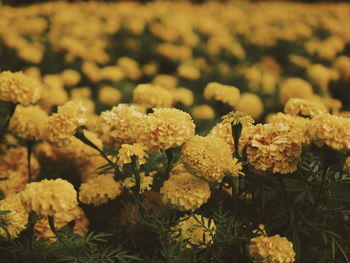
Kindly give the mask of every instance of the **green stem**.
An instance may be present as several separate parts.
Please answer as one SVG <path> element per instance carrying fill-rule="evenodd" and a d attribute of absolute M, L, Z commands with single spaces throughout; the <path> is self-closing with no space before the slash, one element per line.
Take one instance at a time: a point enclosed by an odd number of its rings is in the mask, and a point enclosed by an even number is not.
<path fill-rule="evenodd" d="M 168 148 L 170 149 L 165 150 L 165 152 L 167 159 L 167 167 L 165 173 L 165 178 L 163 179 L 167 180 L 169 177 L 171 171 L 173 167 L 174 158 L 173 153 L 173 148 Z"/>
<path fill-rule="evenodd" d="M 132 163 L 134 172 L 135 182 L 135 192 L 136 196 L 139 196 L 141 188 L 141 184 L 140 169 L 139 163 L 137 157 L 138 156 L 132 156 Z"/>
<path fill-rule="evenodd" d="M 27 154 L 27 160 L 28 176 L 28 181 L 31 182 L 32 182 L 32 178 L 31 165 L 31 157 L 34 141 L 30 140 L 26 140 Z"/>
<path fill-rule="evenodd" d="M 18 104 L 11 102 L 9 104 L 8 113 L 6 121 L 4 125 L 0 131 L 0 140 L 3 137 L 10 123 L 10 120 L 13 115 Z"/>
<path fill-rule="evenodd" d="M 48 222 L 52 231 L 55 235 L 60 243 L 62 243 L 62 244 L 65 248 L 71 252 L 72 252 L 68 245 L 66 244 L 60 236 L 55 226 L 54 220 L 54 216 L 48 216 Z"/>
<path fill-rule="evenodd" d="M 74 135 L 77 138 L 85 144 L 89 146 L 98 151 L 105 160 L 113 167 L 115 167 L 115 165 L 107 156 L 104 152 L 100 149 L 92 142 L 85 136 L 83 130 L 79 127 Z"/>
<path fill-rule="evenodd" d="M 32 250 L 33 248 L 34 233 L 34 229 L 35 225 L 38 220 L 38 215 L 34 212 L 30 212 L 28 215 L 28 221 L 29 239 L 29 249 Z"/>

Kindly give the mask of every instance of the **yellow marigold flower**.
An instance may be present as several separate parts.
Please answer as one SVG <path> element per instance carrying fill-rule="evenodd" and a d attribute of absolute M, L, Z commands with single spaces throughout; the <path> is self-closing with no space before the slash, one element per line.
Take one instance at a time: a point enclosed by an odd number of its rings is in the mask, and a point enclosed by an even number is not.
<path fill-rule="evenodd" d="M 161 149 L 167 149 L 180 146 L 189 139 L 194 136 L 195 132 L 195 126 L 191 117 L 189 114 L 180 110 L 172 108 L 153 108 L 154 112 L 148 115 L 146 119 L 145 124 L 142 131 L 137 140 L 140 143 L 144 144 L 149 150 L 154 151 L 158 151 Z"/>
<path fill-rule="evenodd" d="M 340 74 L 341 78 L 341 79 L 348 80 L 350 79 L 350 57 L 344 56 L 338 56 L 333 65 L 334 68 L 337 69 Z"/>
<path fill-rule="evenodd" d="M 145 176 L 145 173 L 141 173 L 140 176 L 140 193 L 143 193 L 151 190 L 153 182 L 153 176 Z M 133 177 L 127 177 L 122 183 L 122 187 L 126 189 L 129 189 L 135 186 L 136 185 L 135 176 L 131 176 Z"/>
<path fill-rule="evenodd" d="M 244 112 L 252 116 L 255 120 L 259 119 L 262 114 L 264 111 L 264 106 L 262 101 L 259 96 L 253 93 L 242 93 L 238 102 L 238 103 L 235 108 L 237 111 Z"/>
<path fill-rule="evenodd" d="M 60 179 L 50 180 L 45 179 L 39 182 L 34 182 L 27 184 L 26 188 L 20 193 L 22 202 L 27 212 L 33 211 L 40 215 L 45 216 L 53 216 L 57 213 L 61 212 L 65 212 L 77 206 L 77 193 L 74 188 L 72 184 L 65 180 L 58 178 Z"/>
<path fill-rule="evenodd" d="M 193 65 L 181 64 L 177 69 L 178 75 L 184 78 L 194 80 L 199 79 L 201 75 L 199 69 Z"/>
<path fill-rule="evenodd" d="M 40 101 L 40 106 L 48 112 L 51 111 L 51 107 L 57 105 L 61 105 L 68 101 L 68 94 L 66 90 L 65 91 L 63 87 L 47 87 L 43 89 L 42 97 Z"/>
<path fill-rule="evenodd" d="M 168 90 L 170 90 L 175 89 L 177 85 L 177 81 L 178 81 L 176 77 L 170 75 L 160 74 L 153 79 L 152 84 L 158 86 L 160 86 Z"/>
<path fill-rule="evenodd" d="M 204 90 L 204 95 L 205 99 L 219 101 L 227 104 L 233 107 L 238 103 L 240 97 L 240 93 L 239 89 L 233 86 L 223 85 L 216 82 L 210 82 L 212 83 L 208 83 Z"/>
<path fill-rule="evenodd" d="M 275 124 L 282 123 L 285 125 L 290 127 L 295 133 L 300 134 L 299 139 L 302 144 L 307 144 L 310 142 L 310 138 L 307 133 L 310 123 L 310 119 L 291 115 L 282 113 L 278 113 L 271 116 L 270 116 L 268 121 L 266 122 Z"/>
<path fill-rule="evenodd" d="M 143 105 L 148 108 L 157 107 L 171 107 L 173 98 L 170 92 L 163 88 L 159 86 L 155 86 L 150 84 L 139 84 L 133 91 L 133 101 L 136 103 Z"/>
<path fill-rule="evenodd" d="M 11 117 L 10 122 L 9 129 L 18 136 L 25 139 L 32 140 L 40 140 L 44 138 L 45 131 L 45 127 L 48 120 L 48 114 L 38 106 L 26 106 L 18 105 L 13 116 Z"/>
<path fill-rule="evenodd" d="M 210 105 L 202 104 L 204 105 L 198 105 L 193 107 L 191 112 L 193 117 L 196 119 L 206 120 L 210 120 L 214 118 L 215 116 L 215 112 L 212 107 L 208 106 Z"/>
<path fill-rule="evenodd" d="M 106 105 L 111 106 L 116 105 L 120 100 L 122 96 L 121 92 L 115 88 L 114 87 L 106 86 L 105 86 L 100 89 L 99 90 L 98 97 L 100 102 Z"/>
<path fill-rule="evenodd" d="M 183 145 L 182 151 L 181 160 L 190 173 L 209 181 L 220 182 L 225 175 L 225 171 L 232 172 L 232 176 L 238 176 L 242 167 L 240 163 L 236 164 L 234 159 L 232 159 L 232 152 L 229 145 L 222 139 L 218 137 L 212 136 L 206 137 L 196 136 Z M 240 169 L 236 169 L 237 164 Z"/>
<path fill-rule="evenodd" d="M 42 91 L 42 84 L 32 77 L 24 75 L 22 72 L 13 73 L 9 71 L 5 71 L 0 73 L 0 100 L 6 101 L 10 101 L 14 103 L 19 103 L 25 105 L 32 103 L 36 103 L 40 99 Z"/>
<path fill-rule="evenodd" d="M 125 75 L 134 80 L 135 80 L 139 79 L 142 75 L 142 72 L 138 65 L 137 61 L 134 60 L 128 57 L 122 57 L 118 59 L 117 64 L 121 67 L 125 74 Z"/>
<path fill-rule="evenodd" d="M 135 143 L 140 134 L 143 121 L 145 119 L 145 115 L 138 110 L 135 106 L 124 104 L 120 104 L 117 106 L 112 108 L 112 110 L 102 112 L 99 118 L 96 123 L 95 130 L 101 140 L 105 143 L 109 145 L 118 146 L 122 144 L 130 144 Z"/>
<path fill-rule="evenodd" d="M 70 69 L 66 69 L 68 70 L 64 70 L 61 74 L 61 77 L 66 86 L 74 86 L 76 85 L 80 82 L 81 78 L 80 74 L 76 70 Z"/>
<path fill-rule="evenodd" d="M 181 211 L 194 211 L 200 207 L 207 202 L 211 195 L 209 183 L 193 175 L 186 170 L 182 164 L 178 164 L 172 171 L 168 180 L 165 181 L 163 186 L 160 190 L 162 197 L 163 202 Z"/>
<path fill-rule="evenodd" d="M 269 236 L 259 236 L 251 239 L 250 241 L 251 243 L 247 246 L 248 252 L 254 263 L 291 263 L 295 261 L 295 253 L 293 249 L 293 245 L 288 239 L 284 237 L 280 237 L 279 235 Z"/>
<path fill-rule="evenodd" d="M 19 195 L 15 194 L 10 196 L 0 201 L 0 211 L 8 210 L 12 212 L 6 214 L 0 215 L 0 220 L 4 227 L 6 228 L 7 232 L 0 226 L 0 236 L 6 239 L 13 239 L 17 237 L 21 231 L 25 229 L 28 219 L 28 215 L 25 210 L 21 203 Z"/>
<path fill-rule="evenodd" d="M 120 183 L 114 180 L 112 175 L 102 175 L 92 178 L 85 183 L 81 184 L 79 192 L 79 199 L 82 203 L 91 205 L 98 206 L 111 200 L 116 198 L 121 192 L 121 187 Z"/>
<path fill-rule="evenodd" d="M 46 139 L 50 142 L 60 147 L 69 145 L 71 142 L 74 134 L 76 130 L 79 126 L 84 125 L 87 119 L 86 118 L 85 113 L 87 109 L 79 100 L 74 100 L 68 102 L 62 106 L 58 106 L 58 112 L 50 116 L 48 122 L 46 126 Z"/>
<path fill-rule="evenodd" d="M 174 235 L 180 235 L 175 240 L 181 241 L 185 240 L 189 241 L 184 246 L 189 249 L 193 247 L 193 246 L 201 248 L 205 248 L 209 246 L 213 243 L 213 238 L 216 232 L 216 226 L 213 220 L 209 221 L 209 219 L 198 214 L 195 214 L 189 218 L 183 217 L 179 220 L 182 221 L 172 228 L 173 232 L 174 230 Z M 197 218 L 195 220 L 194 216 Z"/>
<path fill-rule="evenodd" d="M 101 78 L 105 80 L 110 80 L 108 81 L 116 82 L 122 80 L 125 76 L 125 75 L 122 68 L 119 66 L 106 66 L 102 68 L 101 69 Z"/>
<path fill-rule="evenodd" d="M 284 104 L 291 98 L 301 98 L 306 99 L 310 98 L 313 94 L 312 86 L 309 83 L 302 79 L 298 78 L 287 78 L 287 79 L 283 81 L 280 87 L 279 94 L 280 101 L 283 105 Z"/>
<path fill-rule="evenodd" d="M 170 90 L 170 92 L 172 94 L 173 100 L 173 104 L 180 103 L 184 105 L 184 106 L 188 106 L 192 105 L 194 100 L 194 96 L 192 91 L 186 88 L 177 88 Z"/>
<path fill-rule="evenodd" d="M 71 90 L 71 94 L 70 95 L 71 99 L 77 99 L 86 98 L 90 98 L 91 96 L 91 89 L 87 87 L 83 87 L 79 88 L 75 88 Z"/>
<path fill-rule="evenodd" d="M 259 124 L 255 126 L 252 126 L 247 141 L 244 137 L 243 139 L 246 143 L 247 157 L 249 162 L 253 167 L 255 169 L 259 171 L 271 171 L 274 173 L 280 173 L 284 174 L 294 172 L 297 168 L 298 161 L 301 154 L 302 146 L 299 136 L 292 128 L 282 123 L 277 123 L 275 124 Z"/>
<path fill-rule="evenodd" d="M 328 114 L 323 114 L 315 117 L 311 120 L 309 128 L 307 132 L 314 143 L 320 146 L 324 144 L 336 150 L 342 151 L 346 152 L 346 151 L 350 150 L 350 119 L 339 116 Z"/>
<path fill-rule="evenodd" d="M 324 66 L 321 64 L 311 64 L 307 69 L 307 73 L 312 80 L 317 83 L 322 90 L 323 92 L 327 93 L 328 91 L 328 85 L 331 80 L 338 80 L 339 78 L 339 74 L 337 70 L 332 68 L 328 68 Z"/>
<path fill-rule="evenodd" d="M 27 150 L 26 147 L 21 147 L 9 148 L 4 146 L 0 148 L 0 177 L 7 177 L 7 179 L 0 181 L 0 189 L 6 196 L 12 193 L 20 192 L 24 189 L 28 182 Z M 33 178 L 37 176 L 39 171 L 39 165 L 34 155 L 31 155 L 31 172 Z"/>
<path fill-rule="evenodd" d="M 29 67 L 24 70 L 24 74 L 28 76 L 33 77 L 38 80 L 42 79 L 41 78 L 41 72 L 39 68 L 34 66 L 30 66 L 32 67 Z"/>
<path fill-rule="evenodd" d="M 293 98 L 289 99 L 284 108 L 284 112 L 288 114 L 296 116 L 297 115 L 299 115 L 313 117 L 317 115 L 322 114 L 327 112 L 327 108 L 322 104 L 315 101 L 313 101 L 302 99 L 296 98 Z"/>
<path fill-rule="evenodd" d="M 240 124 L 243 126 L 249 126 L 253 124 L 254 122 L 253 118 L 249 115 L 246 113 L 237 111 L 233 111 L 223 116 L 222 117 L 224 123 L 229 123 L 235 126 L 236 125 Z"/>
<path fill-rule="evenodd" d="M 131 145 L 127 144 L 122 144 L 120 150 L 119 148 L 118 157 L 118 161 L 117 163 L 121 170 L 122 169 L 124 165 L 132 162 L 131 156 L 136 156 L 139 164 L 141 165 L 146 163 L 146 159 L 144 159 L 148 157 L 148 154 L 146 153 L 147 147 L 146 148 L 143 144 L 137 143 L 135 143 Z"/>

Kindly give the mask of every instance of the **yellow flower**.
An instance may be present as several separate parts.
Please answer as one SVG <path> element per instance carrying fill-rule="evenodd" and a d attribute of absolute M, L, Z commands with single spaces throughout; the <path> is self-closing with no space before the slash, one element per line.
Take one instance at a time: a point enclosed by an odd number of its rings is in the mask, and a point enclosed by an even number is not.
<path fill-rule="evenodd" d="M 158 151 L 161 149 L 167 149 L 180 146 L 189 139 L 194 136 L 195 130 L 195 126 L 191 117 L 189 114 L 180 110 L 172 108 L 153 108 L 154 112 L 148 115 L 145 121 L 143 129 L 137 140 L 137 142 L 144 144 L 149 150 L 154 151 Z"/>
<path fill-rule="evenodd" d="M 20 192 L 24 189 L 28 182 L 27 150 L 25 147 L 8 147 L 2 146 L 0 149 L 0 176 L 8 179 L 0 181 L 0 190 L 7 196 L 12 193 Z M 39 170 L 39 165 L 37 160 L 34 155 L 31 155 L 31 173 L 33 178 L 37 177 Z"/>
<path fill-rule="evenodd" d="M 104 86 L 99 90 L 98 97 L 100 102 L 106 105 L 111 106 L 116 105 L 120 100 L 122 96 L 121 92 L 115 88 L 114 87 Z"/>
<path fill-rule="evenodd" d="M 259 96 L 253 93 L 242 93 L 238 102 L 238 103 L 235 108 L 237 111 L 244 112 L 252 116 L 255 120 L 259 119 L 262 114 L 264 110 L 264 106 L 262 101 Z"/>
<path fill-rule="evenodd" d="M 284 108 L 284 112 L 288 114 L 296 116 L 297 115 L 299 115 L 313 117 L 317 115 L 322 114 L 327 112 L 327 108 L 322 104 L 315 101 L 313 101 L 302 99 L 296 98 L 293 98 L 289 99 Z"/>
<path fill-rule="evenodd" d="M 70 69 L 66 69 L 61 73 L 61 77 L 66 86 L 74 86 L 78 84 L 80 82 L 81 78 L 80 74 L 76 70 Z"/>
<path fill-rule="evenodd" d="M 157 107 L 171 107 L 173 98 L 170 92 L 163 88 L 159 86 L 155 86 L 150 84 L 139 84 L 133 91 L 133 101 L 136 103 L 143 105 L 148 108 Z"/>
<path fill-rule="evenodd" d="M 287 79 L 283 81 L 280 87 L 279 94 L 280 101 L 283 105 L 284 104 L 291 98 L 298 98 L 309 99 L 313 94 L 312 86 L 309 83 L 302 79 L 298 78 L 287 78 Z"/>
<path fill-rule="evenodd" d="M 4 227 L 6 228 L 7 232 L 0 226 L 0 236 L 6 239 L 13 239 L 17 237 L 21 231 L 25 230 L 28 219 L 28 215 L 25 210 L 21 203 L 19 195 L 15 194 L 10 196 L 0 201 L 0 211 L 12 211 L 6 214 L 0 215 L 0 220 Z"/>
<path fill-rule="evenodd" d="M 197 177 L 193 175 L 186 170 L 182 164 L 178 164 L 172 171 L 168 180 L 165 181 L 163 186 L 160 190 L 162 197 L 163 202 L 181 211 L 194 211 L 200 207 L 207 202 L 211 195 L 210 188 L 208 182 Z"/>
<path fill-rule="evenodd" d="M 206 180 L 214 182 L 221 182 L 224 176 L 226 171 L 231 172 L 233 176 L 238 176 L 242 167 L 240 163 L 236 164 L 236 159 L 232 159 L 232 153 L 230 147 L 223 139 L 214 136 L 206 137 L 196 136 L 183 145 L 181 159 L 184 165 L 188 170 L 191 173 Z M 235 169 L 237 165 L 239 169 Z"/>
<path fill-rule="evenodd" d="M 146 191 L 150 191 L 152 187 L 153 181 L 153 177 L 151 176 L 145 176 L 145 174 L 144 172 L 140 174 L 140 193 L 144 193 Z M 129 189 L 135 186 L 136 184 L 135 177 L 134 175 L 131 177 L 127 177 L 122 183 L 122 187 L 126 189 Z"/>
<path fill-rule="evenodd" d="M 152 84 L 157 85 L 155 86 L 160 86 L 168 90 L 171 90 L 176 88 L 177 84 L 177 78 L 173 76 L 170 75 L 160 74 L 153 79 Z"/>
<path fill-rule="evenodd" d="M 18 105 L 13 116 L 11 117 L 10 122 L 9 129 L 18 136 L 25 139 L 32 140 L 40 140 L 44 138 L 45 129 L 48 119 L 47 113 L 38 106 L 26 106 Z"/>
<path fill-rule="evenodd" d="M 118 157 L 118 161 L 117 163 L 120 169 L 122 169 L 124 165 L 132 162 L 131 156 L 136 156 L 139 164 L 141 165 L 146 163 L 146 159 L 144 159 L 148 157 L 148 154 L 146 153 L 147 147 L 139 143 L 135 143 L 132 145 L 126 144 L 122 144 L 120 150 L 119 148 Z"/>
<path fill-rule="evenodd" d="M 315 117 L 311 120 L 309 128 L 307 132 L 313 142 L 321 147 L 324 144 L 336 150 L 345 152 L 350 150 L 350 119 L 339 116 L 328 114 L 323 114 Z"/>
<path fill-rule="evenodd" d="M 253 167 L 255 169 L 259 171 L 271 171 L 274 173 L 280 173 L 284 174 L 294 172 L 297 168 L 298 161 L 301 154 L 302 146 L 299 136 L 291 127 L 282 123 L 278 123 L 274 124 L 260 124 L 251 127 L 248 135 L 246 135 L 249 139 L 243 138 L 243 140 L 246 144 L 246 149 L 248 161 Z"/>
<path fill-rule="evenodd" d="M 238 102 L 240 97 L 240 93 L 239 89 L 233 86 L 223 85 L 216 82 L 210 82 L 212 83 L 208 83 L 204 90 L 204 95 L 205 99 L 219 101 L 227 104 L 234 108 Z"/>
<path fill-rule="evenodd" d="M 249 115 L 246 113 L 237 111 L 233 111 L 223 116 L 222 117 L 224 123 L 229 123 L 235 126 L 239 124 L 240 124 L 243 126 L 249 126 L 253 124 L 254 122 L 253 118 Z"/>
<path fill-rule="evenodd" d="M 282 113 L 278 113 L 271 116 L 269 117 L 268 121 L 265 122 L 275 124 L 282 123 L 285 125 L 290 127 L 296 133 L 300 135 L 299 138 L 300 142 L 305 145 L 309 143 L 310 142 L 310 138 L 307 132 L 310 123 L 310 119 L 291 115 Z"/>
<path fill-rule="evenodd" d="M 193 80 L 199 79 L 201 75 L 199 69 L 193 65 L 181 64 L 177 69 L 178 75 L 184 78 L 185 78 Z"/>
<path fill-rule="evenodd" d="M 189 106 L 193 104 L 194 98 L 193 92 L 190 90 L 186 88 L 177 88 L 170 90 L 170 92 L 172 94 L 173 100 L 173 104 L 181 103 L 182 104 L 185 106 Z"/>
<path fill-rule="evenodd" d="M 268 237 L 263 235 L 251 239 L 250 241 L 251 243 L 247 246 L 248 252 L 254 263 L 291 263 L 295 261 L 295 253 L 293 249 L 293 245 L 287 238 L 276 235 Z"/>
<path fill-rule="evenodd" d="M 82 203 L 91 205 L 98 206 L 111 200 L 116 198 L 121 192 L 120 186 L 122 185 L 118 182 L 113 179 L 113 175 L 99 175 L 99 176 L 92 178 L 85 183 L 81 184 L 79 192 L 79 199 Z"/>
<path fill-rule="evenodd" d="M 145 115 L 138 110 L 135 106 L 124 104 L 120 104 L 117 106 L 112 108 L 112 110 L 102 112 L 98 119 L 96 123 L 95 130 L 99 137 L 104 143 L 109 145 L 118 146 L 122 144 L 130 144 L 135 143 L 140 134 L 143 123 L 144 118 L 145 120 Z"/>
<path fill-rule="evenodd" d="M 77 99 L 86 98 L 90 98 L 91 96 L 91 89 L 87 87 L 83 87 L 79 88 L 75 88 L 71 90 L 71 94 L 70 95 L 71 99 Z"/>
<path fill-rule="evenodd" d="M 174 232 L 174 236 L 179 235 L 175 240 L 180 241 L 187 240 L 185 247 L 189 249 L 193 247 L 204 248 L 210 246 L 213 242 L 213 238 L 216 232 L 216 226 L 213 220 L 211 220 L 209 225 L 209 219 L 198 214 L 195 214 L 189 218 L 183 217 L 179 220 L 182 221 L 172 228 Z M 196 218 L 195 220 L 194 215 Z"/>
<path fill-rule="evenodd" d="M 40 215 L 45 216 L 53 216 L 57 213 L 61 212 L 65 212 L 77 206 L 77 193 L 74 188 L 72 184 L 65 180 L 58 178 L 60 179 L 50 180 L 45 179 L 39 182 L 34 182 L 27 184 L 26 188 L 20 193 L 22 202 L 27 212 L 33 211 Z"/>
<path fill-rule="evenodd" d="M 125 75 L 134 80 L 135 80 L 139 79 L 142 75 L 142 72 L 140 68 L 139 67 L 138 63 L 134 60 L 128 57 L 122 57 L 118 59 L 117 64 L 121 67 L 125 74 Z"/>
<path fill-rule="evenodd" d="M 0 100 L 6 101 L 10 101 L 14 103 L 19 103 L 25 105 L 32 103 L 36 103 L 40 99 L 42 90 L 42 84 L 32 77 L 27 76 L 20 72 L 13 73 L 9 71 L 5 71 L 0 73 Z"/>
<path fill-rule="evenodd" d="M 68 102 L 62 106 L 58 107 L 58 112 L 50 116 L 48 122 L 46 126 L 46 139 L 53 144 L 60 147 L 69 145 L 71 142 L 77 128 L 85 123 L 87 119 L 86 118 L 85 113 L 87 109 L 79 100 L 74 100 Z"/>
<path fill-rule="evenodd" d="M 340 74 L 341 78 L 341 79 L 345 80 L 349 80 L 350 78 L 350 57 L 344 56 L 340 56 L 338 57 L 337 57 L 333 65 L 334 68 L 337 69 Z"/>
<path fill-rule="evenodd" d="M 207 120 L 213 119 L 215 116 L 215 112 L 212 107 L 208 106 L 210 105 L 202 104 L 204 105 L 198 105 L 193 107 L 191 112 L 193 117 L 196 119 Z"/>

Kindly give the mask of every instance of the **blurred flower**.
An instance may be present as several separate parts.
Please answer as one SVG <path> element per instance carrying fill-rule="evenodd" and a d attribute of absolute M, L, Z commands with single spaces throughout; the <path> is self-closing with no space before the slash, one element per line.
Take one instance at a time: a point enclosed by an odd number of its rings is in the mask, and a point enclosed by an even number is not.
<path fill-rule="evenodd" d="M 236 87 L 225 85 L 220 84 L 216 82 L 210 82 L 212 83 L 208 83 L 204 90 L 204 95 L 205 99 L 219 101 L 223 103 L 227 103 L 229 105 L 233 107 L 238 103 L 240 96 L 240 91 Z"/>
<path fill-rule="evenodd" d="M 262 114 L 264 110 L 264 106 L 262 101 L 259 96 L 258 96 L 253 93 L 242 93 L 238 102 L 238 103 L 235 108 L 237 111 L 244 112 L 250 115 L 256 120 L 258 120 Z"/>
<path fill-rule="evenodd" d="M 107 86 L 105 86 L 99 89 L 98 97 L 100 102 L 106 105 L 111 106 L 116 105 L 120 100 L 122 96 L 121 92 L 115 88 L 113 87 Z"/>
<path fill-rule="evenodd" d="M 213 119 L 215 116 L 215 112 L 212 107 L 208 106 L 210 105 L 202 104 L 204 105 L 197 105 L 193 107 L 191 112 L 193 117 L 196 119 L 207 120 Z"/>
<path fill-rule="evenodd" d="M 290 98 L 301 98 L 306 99 L 310 98 L 313 94 L 312 86 L 309 83 L 302 79 L 298 78 L 288 78 L 282 82 L 280 86 L 279 96 L 281 104 L 285 104 Z"/>
<path fill-rule="evenodd" d="M 133 91 L 133 101 L 142 105 L 143 105 L 148 108 L 159 107 L 171 107 L 173 98 L 172 97 L 171 93 L 165 89 L 159 86 L 155 86 L 150 84 L 140 84 L 136 86 L 136 87 Z"/>

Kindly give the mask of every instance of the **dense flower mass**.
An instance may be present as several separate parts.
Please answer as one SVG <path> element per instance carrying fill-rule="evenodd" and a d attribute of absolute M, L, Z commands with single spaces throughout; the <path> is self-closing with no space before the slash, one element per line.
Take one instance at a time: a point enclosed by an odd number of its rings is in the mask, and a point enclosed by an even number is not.
<path fill-rule="evenodd" d="M 20 193 L 22 202 L 27 212 L 33 211 L 40 215 L 45 216 L 53 216 L 57 213 L 61 212 L 65 212 L 73 208 L 77 205 L 77 193 L 74 188 L 72 184 L 65 180 L 60 179 L 50 180 L 45 179 L 42 181 L 29 183 L 24 190 Z"/>
<path fill-rule="evenodd" d="M 248 246 L 248 252 L 254 263 L 291 263 L 295 262 L 295 253 L 293 249 L 293 245 L 287 238 L 276 235 L 270 237 L 262 235 L 251 239 L 251 243 Z"/>
<path fill-rule="evenodd" d="M 213 239 L 215 235 L 216 230 L 216 226 L 213 220 L 209 220 L 209 219 L 195 213 L 193 216 L 186 218 L 181 218 L 181 222 L 173 228 L 174 233 L 181 235 L 176 239 L 183 240 L 188 240 L 185 244 L 185 248 L 192 248 L 193 246 L 201 248 L 204 248 L 211 245 L 213 243 Z"/>
<path fill-rule="evenodd" d="M 0 100 L 6 101 L 10 101 L 14 103 L 19 103 L 25 105 L 36 102 L 40 99 L 42 90 L 42 84 L 34 78 L 27 76 L 20 72 L 13 73 L 9 71 L 5 71 L 0 73 Z"/>
<path fill-rule="evenodd" d="M 85 183 L 81 184 L 79 192 L 79 200 L 83 203 L 95 206 L 98 206 L 111 200 L 116 198 L 121 192 L 120 183 L 114 180 L 112 176 L 106 175 L 102 175 L 92 178 Z"/>
<path fill-rule="evenodd" d="M 195 176 L 191 174 L 184 168 L 182 164 L 180 164 L 173 169 L 168 180 L 165 181 L 163 187 L 159 190 L 162 195 L 162 199 L 164 203 L 174 207 L 182 211 L 193 211 L 197 209 L 205 203 L 209 198 L 211 194 L 209 185 L 206 181 Z"/>

